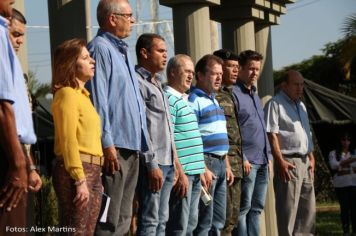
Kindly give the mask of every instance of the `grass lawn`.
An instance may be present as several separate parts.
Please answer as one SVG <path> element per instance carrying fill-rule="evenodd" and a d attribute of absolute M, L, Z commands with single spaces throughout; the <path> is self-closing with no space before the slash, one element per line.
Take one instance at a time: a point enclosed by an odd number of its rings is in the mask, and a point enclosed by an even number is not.
<path fill-rule="evenodd" d="M 321 204 L 317 204 L 316 227 L 316 231 L 318 236 L 343 236 L 342 232 L 339 213 L 340 214 L 338 203 L 325 203 Z"/>

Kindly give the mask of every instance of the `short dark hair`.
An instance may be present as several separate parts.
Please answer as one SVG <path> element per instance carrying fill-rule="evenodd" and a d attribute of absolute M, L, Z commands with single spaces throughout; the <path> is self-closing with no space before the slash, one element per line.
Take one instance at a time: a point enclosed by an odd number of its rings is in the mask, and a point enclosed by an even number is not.
<path fill-rule="evenodd" d="M 212 65 L 213 64 L 218 64 L 223 65 L 224 63 L 222 59 L 216 56 L 211 54 L 206 54 L 208 55 L 203 56 L 197 63 L 195 67 L 196 77 L 197 81 L 198 79 L 198 73 L 200 72 L 204 74 L 206 73 L 207 67 Z"/>
<path fill-rule="evenodd" d="M 245 66 L 248 62 L 250 60 L 260 61 L 263 60 L 263 56 L 259 53 L 255 51 L 251 50 L 244 50 L 246 51 L 242 51 L 239 55 L 239 62 L 240 66 Z"/>
<path fill-rule="evenodd" d="M 231 50 L 227 49 L 222 49 L 214 51 L 213 55 L 220 57 L 221 59 L 225 61 L 226 60 L 230 60 L 237 61 L 239 60 L 239 56 Z"/>
<path fill-rule="evenodd" d="M 136 54 L 138 62 L 141 56 L 139 51 L 143 48 L 149 51 L 150 51 L 152 47 L 152 43 L 154 39 L 159 39 L 165 41 L 165 39 L 161 36 L 159 34 L 151 33 L 145 33 L 141 35 L 140 35 L 137 41 L 136 46 Z"/>
<path fill-rule="evenodd" d="M 14 8 L 13 7 L 13 11 L 12 15 L 11 20 L 16 20 L 24 24 L 27 24 L 26 18 L 25 17 L 21 12 Z"/>

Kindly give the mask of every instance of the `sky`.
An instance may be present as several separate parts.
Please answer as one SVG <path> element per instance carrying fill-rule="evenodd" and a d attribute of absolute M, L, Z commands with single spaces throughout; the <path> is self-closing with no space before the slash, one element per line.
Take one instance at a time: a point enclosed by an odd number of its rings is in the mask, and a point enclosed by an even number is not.
<path fill-rule="evenodd" d="M 356 0 L 296 0 L 295 3 L 287 5 L 287 13 L 281 16 L 281 25 L 272 26 L 272 41 L 273 65 L 274 69 L 280 69 L 285 66 L 307 59 L 314 55 L 322 54 L 321 50 L 326 43 L 333 42 L 343 37 L 341 30 L 342 24 L 346 17 L 356 13 Z M 27 27 L 27 36 L 29 69 L 35 73 L 38 80 L 44 83 L 50 83 L 51 79 L 49 38 L 47 0 L 25 0 L 26 11 L 25 14 L 28 22 Z M 151 19 L 149 0 L 130 0 L 134 15 L 136 16 L 138 23 L 134 26 L 133 31 L 130 37 L 126 39 L 131 48 L 131 53 L 134 57 L 134 46 L 138 35 L 143 32 L 149 32 L 153 30 L 152 24 L 148 24 Z M 174 52 L 172 15 L 171 8 L 159 6 L 159 33 L 165 36 L 168 46 L 169 56 L 172 56 Z M 96 33 L 98 26 L 96 19 L 95 13 L 98 0 L 91 0 L 93 36 Z M 141 2 L 141 4 L 136 5 L 136 1 Z"/>

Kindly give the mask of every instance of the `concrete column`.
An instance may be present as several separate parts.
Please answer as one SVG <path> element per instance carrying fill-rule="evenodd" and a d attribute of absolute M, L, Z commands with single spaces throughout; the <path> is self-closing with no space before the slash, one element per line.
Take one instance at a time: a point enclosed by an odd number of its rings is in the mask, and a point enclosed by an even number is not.
<path fill-rule="evenodd" d="M 249 49 L 251 50 L 255 50 L 255 29 L 253 20 L 230 20 L 221 22 L 222 40 L 222 44 L 223 48 L 230 49 L 238 53 L 245 50 Z"/>
<path fill-rule="evenodd" d="M 87 30 L 87 22 L 90 17 L 90 12 L 87 6 L 87 4 L 91 1 L 87 0 L 83 1 L 73 0 L 59 0 L 55 1 L 51 0 L 48 0 L 49 23 L 50 27 L 51 54 L 53 54 L 54 49 L 61 43 L 66 40 L 74 38 L 82 38 L 88 40 L 91 35 L 90 30 L 91 29 Z"/>
<path fill-rule="evenodd" d="M 273 71 L 272 58 L 271 35 L 270 26 L 268 25 L 256 24 L 256 51 L 262 54 L 264 58 L 262 65 L 261 70 L 260 78 L 258 82 L 258 88 L 259 96 L 261 97 L 263 105 L 273 96 L 274 92 Z M 273 183 L 273 173 L 270 173 L 270 181 L 268 187 L 266 199 L 265 210 L 262 219 L 264 219 L 265 224 L 261 228 L 261 236 L 268 235 L 278 236 L 277 222 L 276 220 L 275 203 Z"/>
<path fill-rule="evenodd" d="M 86 40 L 89 42 L 92 38 L 92 30 L 91 25 L 92 27 L 91 17 L 91 13 L 90 15 L 91 9 L 90 0 L 85 0 L 85 9 L 86 15 L 85 13 L 86 27 Z"/>
<path fill-rule="evenodd" d="M 210 19 L 210 23 L 211 39 L 211 52 L 213 52 L 219 49 L 220 48 L 219 43 L 219 37 L 218 26 L 218 22 L 211 20 Z"/>
<path fill-rule="evenodd" d="M 160 0 L 160 4 L 170 7 L 172 7 L 173 15 L 174 32 L 175 42 L 175 54 L 181 53 L 188 54 L 195 63 L 204 55 L 212 52 L 211 41 L 210 21 L 209 6 L 212 5 L 216 5 L 220 4 L 220 0 Z"/>
<path fill-rule="evenodd" d="M 261 71 L 260 79 L 258 83 L 258 87 L 259 95 L 264 103 L 268 101 L 274 94 L 273 66 L 272 61 L 272 52 L 271 37 L 271 33 L 270 26 L 268 25 L 257 24 L 256 27 L 255 42 L 256 40 L 256 51 L 262 54 L 264 58 L 262 66 Z"/>
<path fill-rule="evenodd" d="M 18 53 L 18 57 L 22 67 L 24 73 L 28 74 L 28 68 L 27 43 L 27 31 L 25 34 L 24 42 L 20 48 L 19 52 Z M 18 10 L 26 17 L 25 10 L 25 5 L 24 0 L 17 0 L 14 5 L 14 9 L 15 8 Z"/>
<path fill-rule="evenodd" d="M 209 9 L 207 5 L 180 5 L 173 8 L 174 33 L 175 37 L 175 50 L 176 54 L 180 53 L 184 53 L 190 55 L 193 61 L 197 62 L 202 56 L 206 54 L 211 53 L 211 34 L 210 30 Z"/>

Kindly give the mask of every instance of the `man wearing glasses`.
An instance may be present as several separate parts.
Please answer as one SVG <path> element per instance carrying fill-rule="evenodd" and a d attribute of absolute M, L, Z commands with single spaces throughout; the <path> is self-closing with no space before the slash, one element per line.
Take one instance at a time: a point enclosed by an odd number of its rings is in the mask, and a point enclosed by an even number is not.
<path fill-rule="evenodd" d="M 95 235 L 125 235 L 129 230 L 132 212 L 132 203 L 138 176 L 139 165 L 138 152 L 148 151 L 146 118 L 133 63 L 131 62 L 127 44 L 122 40 L 130 35 L 135 20 L 132 14 L 132 10 L 127 0 L 100 0 L 97 9 L 97 18 L 100 28 L 95 38 L 89 43 L 88 48 L 91 55 L 96 60 L 95 77 L 88 83 L 88 88 L 91 93 L 91 98 L 101 118 L 102 128 L 102 143 L 105 160 L 102 179 L 105 195 L 111 198 L 106 222 L 98 222 Z"/>

